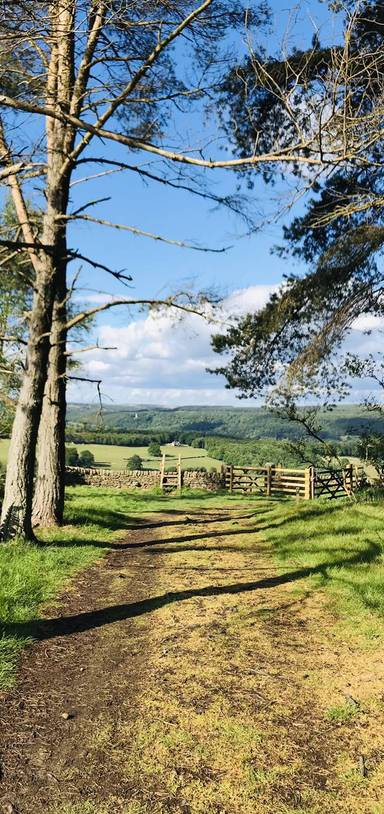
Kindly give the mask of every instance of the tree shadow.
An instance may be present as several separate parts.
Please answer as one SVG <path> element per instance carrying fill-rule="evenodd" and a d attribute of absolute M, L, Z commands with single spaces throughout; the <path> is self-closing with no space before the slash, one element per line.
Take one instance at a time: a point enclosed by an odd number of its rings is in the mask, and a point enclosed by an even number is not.
<path fill-rule="evenodd" d="M 199 534 L 175 536 L 167 538 L 159 539 L 144 540 L 139 542 L 108 542 L 92 541 L 81 539 L 62 539 L 50 541 L 48 543 L 42 542 L 42 545 L 60 547 L 87 546 L 92 546 L 114 551 L 135 550 L 140 550 L 148 548 L 155 547 L 158 552 L 168 550 L 173 543 L 189 543 L 197 540 L 201 541 L 222 538 L 227 538 L 240 535 L 256 535 L 257 529 L 242 528 L 234 530 L 228 529 L 204 533 L 202 530 Z M 196 546 L 195 548 L 186 546 L 178 550 L 199 550 Z M 220 550 L 230 550 L 230 546 L 222 546 Z M 208 550 L 207 546 L 201 546 L 201 550 Z M 112 524 L 107 527 L 112 530 Z M 120 525 L 115 528 L 123 528 Z M 140 526 L 135 530 L 141 530 Z"/>
<path fill-rule="evenodd" d="M 320 574 L 325 582 L 329 579 L 328 568 L 350 567 L 359 563 L 370 563 L 381 555 L 381 546 L 371 542 L 366 550 L 351 558 L 332 562 L 324 562 L 315 566 L 301 568 L 250 582 L 239 582 L 226 585 L 210 585 L 203 587 L 168 592 L 155 597 L 149 597 L 141 601 L 121 604 L 76 614 L 69 616 L 3 625 L 3 634 L 26 638 L 30 637 L 42 641 L 56 637 L 80 633 L 150 613 L 170 604 L 191 599 L 227 595 L 235 595 L 253 591 L 270 589 Z"/>
<path fill-rule="evenodd" d="M 221 537 L 228 538 L 241 535 L 257 534 L 257 529 L 248 527 L 234 530 L 230 529 L 217 530 L 204 533 L 203 530 L 196 534 L 188 535 L 182 535 L 166 538 L 139 542 L 127 543 L 123 544 L 123 547 L 127 549 L 138 549 L 155 546 L 168 546 L 168 544 L 179 543 L 188 543 L 197 540 L 203 541 L 205 540 L 223 538 Z"/>
<path fill-rule="evenodd" d="M 186 511 L 184 512 L 175 512 L 183 517 L 179 520 L 160 520 L 154 523 L 137 520 L 137 525 L 127 526 L 129 530 L 155 529 L 165 527 L 188 525 L 203 525 L 213 523 L 219 523 L 242 520 L 245 519 L 252 519 L 254 515 L 252 514 L 239 515 L 235 516 L 232 514 L 221 515 L 220 517 L 210 517 L 206 515 L 202 518 L 200 513 L 196 513 L 197 517 L 195 517 L 195 513 Z M 189 517 L 190 514 L 194 516 Z"/>

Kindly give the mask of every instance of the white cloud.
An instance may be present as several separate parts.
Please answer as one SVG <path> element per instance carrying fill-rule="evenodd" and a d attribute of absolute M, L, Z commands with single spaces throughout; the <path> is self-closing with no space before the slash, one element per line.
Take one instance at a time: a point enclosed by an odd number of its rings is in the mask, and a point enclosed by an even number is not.
<path fill-rule="evenodd" d="M 116 346 L 116 350 L 106 351 L 96 349 L 81 357 L 83 374 L 91 378 L 98 374 L 103 380 L 103 390 L 116 401 L 131 403 L 177 404 L 196 403 L 236 404 L 236 394 L 225 390 L 223 379 L 206 372 L 207 367 L 216 368 L 220 363 L 220 358 L 212 350 L 210 344 L 212 333 L 222 331 L 238 315 L 259 309 L 268 299 L 275 286 L 260 285 L 234 291 L 224 299 L 212 323 L 196 315 L 187 315 L 181 318 L 169 311 L 158 314 L 154 313 L 132 319 L 123 327 L 111 323 L 100 326 L 97 333 L 100 346 Z M 92 396 L 91 385 L 71 386 L 70 398 L 88 400 Z"/>
<path fill-rule="evenodd" d="M 225 331 L 231 321 L 239 315 L 260 309 L 278 286 L 259 285 L 233 291 L 223 301 L 213 323 L 195 315 L 187 315 L 182 318 L 169 311 L 160 313 L 134 316 L 127 314 L 127 325 L 121 325 L 122 309 L 119 315 L 119 325 L 113 324 L 113 315 L 107 324 L 101 324 L 96 334 L 101 346 L 116 346 L 115 350 L 105 351 L 96 349 L 79 357 L 82 363 L 82 374 L 91 378 L 101 378 L 103 392 L 117 403 L 143 403 L 175 406 L 179 404 L 239 404 L 235 391 L 226 391 L 223 377 L 208 374 L 207 369 L 220 366 L 222 359 L 211 350 L 211 335 L 216 332 Z M 363 315 L 355 321 L 345 346 L 349 350 L 359 350 L 362 354 L 378 351 L 378 329 L 384 327 L 384 321 L 369 315 Z M 90 401 L 95 396 L 91 384 L 71 385 L 70 396 L 72 400 Z M 366 382 L 358 384 L 354 396 L 357 401 L 363 397 L 363 388 L 368 386 Z"/>
<path fill-rule="evenodd" d="M 370 314 L 363 314 L 353 321 L 352 329 L 358 331 L 363 332 L 375 330 L 382 329 L 384 328 L 384 318 L 376 315 Z"/>

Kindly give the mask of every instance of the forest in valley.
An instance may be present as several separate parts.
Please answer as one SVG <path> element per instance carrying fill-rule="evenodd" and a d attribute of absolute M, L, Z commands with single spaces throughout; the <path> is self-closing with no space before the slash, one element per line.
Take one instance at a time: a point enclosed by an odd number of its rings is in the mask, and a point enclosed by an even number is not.
<path fill-rule="evenodd" d="M 93 405 L 69 403 L 68 407 L 67 420 L 67 439 L 80 442 L 81 438 L 98 443 L 121 443 L 128 444 L 131 437 L 136 441 L 131 445 L 140 444 L 140 440 L 156 435 L 156 440 L 166 443 L 175 439 L 189 441 L 200 436 L 226 436 L 234 438 L 252 439 L 265 438 L 284 439 L 299 438 L 302 434 L 302 427 L 261 407 L 234 408 L 209 406 L 205 407 L 179 407 L 174 409 L 127 406 L 106 406 L 102 413 Z M 364 406 L 352 405 L 337 405 L 332 411 L 318 411 L 322 437 L 335 440 L 348 436 L 356 437 L 372 430 L 384 433 L 384 417 L 370 414 Z"/>

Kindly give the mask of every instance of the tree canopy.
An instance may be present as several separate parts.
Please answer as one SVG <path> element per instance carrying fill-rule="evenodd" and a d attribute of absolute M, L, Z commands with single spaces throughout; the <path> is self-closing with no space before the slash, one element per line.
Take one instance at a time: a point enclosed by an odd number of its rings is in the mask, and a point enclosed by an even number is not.
<path fill-rule="evenodd" d="M 320 177 L 309 177 L 312 194 L 305 202 L 305 211 L 284 227 L 284 245 L 276 249 L 282 258 L 292 255 L 309 265 L 305 275 L 289 275 L 280 289 L 258 313 L 245 315 L 224 334 L 214 336 L 213 346 L 216 351 L 230 356 L 229 362 L 214 372 L 225 374 L 229 387 L 237 388 L 244 397 L 259 396 L 278 384 L 285 386 L 303 383 L 307 392 L 312 388 L 343 396 L 347 387 L 338 356 L 339 349 L 355 318 L 363 313 L 383 314 L 383 274 L 380 257 L 384 243 L 383 153 L 384 149 L 382 122 L 384 52 L 382 48 L 384 13 L 382 3 L 363 2 L 344 6 L 344 42 L 335 47 L 322 47 L 317 36 L 307 51 L 294 50 L 283 59 L 267 59 L 264 54 L 254 54 L 229 76 L 227 87 L 232 99 L 233 115 L 229 122 L 240 156 L 246 151 L 264 124 L 267 141 L 288 150 L 302 110 L 302 129 L 310 134 L 318 127 L 318 148 L 328 163 L 332 149 L 341 150 L 342 161 L 331 163 L 328 171 Z M 293 172 L 305 181 L 301 164 L 297 161 Z M 267 182 L 274 178 L 265 167 L 264 177 Z"/>

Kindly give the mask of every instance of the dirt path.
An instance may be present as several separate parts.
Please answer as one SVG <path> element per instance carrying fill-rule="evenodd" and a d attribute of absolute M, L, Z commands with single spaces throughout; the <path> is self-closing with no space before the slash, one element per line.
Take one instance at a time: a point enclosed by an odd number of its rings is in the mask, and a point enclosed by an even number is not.
<path fill-rule="evenodd" d="M 320 592 L 311 591 L 307 572 L 277 566 L 257 530 L 258 517 L 253 508 L 242 505 L 228 512 L 201 510 L 187 516 L 177 513 L 148 517 L 148 522 L 130 530 L 125 541 L 115 545 L 105 559 L 82 574 L 39 626 L 39 641 L 24 653 L 16 689 L 2 700 L 0 719 L 1 799 L 4 811 L 25 814 L 290 814 L 383 814 L 384 744 L 381 719 L 383 704 L 379 652 L 372 656 L 368 679 L 365 656 L 336 636 L 333 619 Z"/>

